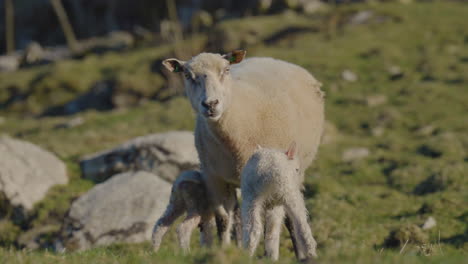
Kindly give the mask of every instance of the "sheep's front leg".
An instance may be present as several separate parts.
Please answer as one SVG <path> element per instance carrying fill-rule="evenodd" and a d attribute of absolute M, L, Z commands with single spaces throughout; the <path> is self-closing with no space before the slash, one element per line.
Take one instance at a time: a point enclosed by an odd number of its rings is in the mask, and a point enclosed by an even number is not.
<path fill-rule="evenodd" d="M 245 196 L 241 208 L 242 225 L 243 233 L 242 237 L 244 248 L 248 250 L 250 256 L 253 256 L 258 245 L 262 231 L 262 216 L 263 204 L 261 199 L 256 199 L 251 197 Z"/>
<path fill-rule="evenodd" d="M 279 246 L 281 229 L 284 217 L 284 211 L 283 206 L 277 206 L 266 210 L 265 215 L 265 250 L 266 256 L 276 261 L 279 257 Z"/>
<path fill-rule="evenodd" d="M 294 193 L 289 195 L 285 202 L 285 207 L 287 215 L 290 216 L 293 223 L 295 233 L 297 240 L 299 243 L 298 250 L 302 251 L 300 255 L 304 255 L 306 259 L 311 259 L 317 257 L 316 250 L 317 243 L 316 242 L 312 235 L 311 229 L 307 221 L 307 210 L 305 206 L 304 199 L 300 193 Z"/>
<path fill-rule="evenodd" d="M 201 216 L 197 214 L 188 214 L 187 216 L 182 223 L 178 226 L 177 230 L 177 234 L 179 242 L 179 244 L 182 249 L 184 253 L 188 253 L 190 250 L 190 239 L 194 228 L 197 227 L 201 220 Z"/>
<path fill-rule="evenodd" d="M 167 232 L 170 226 L 178 217 L 184 213 L 185 208 L 179 203 L 171 199 L 170 203 L 167 207 L 163 215 L 156 223 L 153 229 L 152 236 L 152 242 L 154 251 L 157 252 L 164 236 Z"/>

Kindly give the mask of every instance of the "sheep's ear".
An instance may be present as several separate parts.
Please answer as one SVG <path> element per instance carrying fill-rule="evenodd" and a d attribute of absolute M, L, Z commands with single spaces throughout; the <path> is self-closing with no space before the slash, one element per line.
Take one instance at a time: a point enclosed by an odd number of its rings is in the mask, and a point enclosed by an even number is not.
<path fill-rule="evenodd" d="M 228 53 L 222 56 L 227 60 L 228 60 L 230 64 L 236 64 L 241 62 L 244 58 L 246 54 L 246 51 L 244 50 L 235 50 L 233 51 Z"/>
<path fill-rule="evenodd" d="M 262 149 L 261 145 L 257 144 L 256 149 L 257 150 L 261 150 Z"/>
<path fill-rule="evenodd" d="M 163 61 L 162 63 L 169 71 L 177 73 L 178 72 L 182 72 L 184 67 L 185 61 L 181 61 L 173 58 L 171 58 Z"/>
<path fill-rule="evenodd" d="M 286 154 L 289 160 L 293 160 L 296 154 L 296 143 L 294 140 L 289 147 L 285 154 Z"/>

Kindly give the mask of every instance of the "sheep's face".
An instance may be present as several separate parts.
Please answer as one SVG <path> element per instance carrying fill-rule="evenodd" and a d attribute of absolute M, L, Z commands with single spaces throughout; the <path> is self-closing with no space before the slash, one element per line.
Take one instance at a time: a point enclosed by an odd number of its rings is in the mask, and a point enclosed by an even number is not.
<path fill-rule="evenodd" d="M 202 53 L 194 57 L 190 60 L 186 62 L 175 59 L 168 59 L 163 61 L 163 65 L 172 72 L 179 72 L 184 74 L 185 90 L 193 108 L 198 114 L 211 121 L 218 121 L 222 116 L 224 111 L 229 104 L 230 100 L 231 88 L 230 65 L 241 62 L 245 55 L 245 51 L 239 50 L 223 55 L 208 53 Z"/>

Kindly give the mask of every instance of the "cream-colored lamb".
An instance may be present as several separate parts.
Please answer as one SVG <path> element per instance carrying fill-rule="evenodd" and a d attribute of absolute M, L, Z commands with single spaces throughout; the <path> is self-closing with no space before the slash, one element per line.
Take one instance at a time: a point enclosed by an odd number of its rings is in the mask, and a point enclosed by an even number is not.
<path fill-rule="evenodd" d="M 186 217 L 177 228 L 177 234 L 180 246 L 185 253 L 189 251 L 190 240 L 193 229 L 199 225 L 201 233 L 201 244 L 209 246 L 212 244 L 213 238 L 212 232 L 215 227 L 215 218 L 202 176 L 199 171 L 186 171 L 181 173 L 174 183 L 172 189 L 170 201 L 162 217 L 156 223 L 154 227 L 152 237 L 153 247 L 156 252 L 159 248 L 162 240 L 170 226 L 177 218 L 186 212 Z"/>
<path fill-rule="evenodd" d="M 252 58 L 244 60 L 245 51 L 240 50 L 224 55 L 209 53 L 202 53 L 187 61 L 172 59 L 164 60 L 163 65 L 170 71 L 183 74 L 185 78 L 185 91 L 196 114 L 195 141 L 201 164 L 201 170 L 213 201 L 215 210 L 222 220 L 218 228 L 222 233 L 223 244 L 229 244 L 235 205 L 235 188 L 240 186 L 240 177 L 241 171 L 258 144 L 271 148 L 286 149 L 291 141 L 296 140 L 301 147 L 297 155 L 301 165 L 297 176 L 299 182 L 303 182 L 304 172 L 316 156 L 324 123 L 324 106 L 323 93 L 320 89 L 321 84 L 306 70 L 294 64 L 271 58 Z"/>
<path fill-rule="evenodd" d="M 242 172 L 241 181 L 242 205 L 241 210 L 243 233 L 243 245 L 249 251 L 250 255 L 254 254 L 263 230 L 263 219 L 265 223 L 265 250 L 268 257 L 277 260 L 279 256 L 279 241 L 281 228 L 285 213 L 292 221 L 295 233 L 300 258 L 311 259 L 316 256 L 316 242 L 313 237 L 311 230 L 307 222 L 307 212 L 301 191 L 300 172 L 300 163 L 296 153 L 295 143 L 292 143 L 287 151 L 282 151 L 266 148 L 259 148 L 248 161 Z"/>

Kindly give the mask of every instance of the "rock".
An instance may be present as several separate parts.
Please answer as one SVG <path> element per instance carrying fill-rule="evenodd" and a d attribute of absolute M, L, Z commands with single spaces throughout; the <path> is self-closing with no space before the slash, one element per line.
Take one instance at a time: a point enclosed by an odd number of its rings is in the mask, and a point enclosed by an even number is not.
<path fill-rule="evenodd" d="M 81 117 L 75 117 L 65 122 L 61 123 L 58 124 L 53 127 L 56 129 L 67 129 L 76 127 L 81 125 L 84 124 L 84 119 Z"/>
<path fill-rule="evenodd" d="M 214 20 L 210 13 L 206 11 L 202 10 L 200 10 L 192 16 L 191 23 L 192 29 L 194 29 L 197 31 L 203 30 L 212 27 Z"/>
<path fill-rule="evenodd" d="M 44 58 L 45 53 L 43 49 L 40 44 L 36 42 L 31 42 L 27 47 L 23 58 L 23 62 L 27 64 L 32 64 L 37 63 L 43 60 Z"/>
<path fill-rule="evenodd" d="M 353 16 L 350 19 L 350 24 L 357 25 L 366 23 L 374 16 L 374 12 L 369 10 L 365 10 L 357 13 Z"/>
<path fill-rule="evenodd" d="M 85 40 L 80 41 L 80 49 L 82 53 L 90 52 L 101 53 L 108 51 L 120 51 L 129 48 L 133 46 L 135 41 L 132 35 L 125 31 L 114 31 L 103 37 L 96 37 Z"/>
<path fill-rule="evenodd" d="M 51 116 L 62 115 L 72 115 L 85 110 L 92 109 L 98 110 L 100 111 L 109 110 L 115 107 L 113 100 L 114 95 L 115 97 L 115 81 L 104 80 L 103 81 L 99 81 L 93 85 L 89 91 L 68 102 L 63 105 L 51 107 L 45 110 L 42 114 L 44 116 L 53 115 Z"/>
<path fill-rule="evenodd" d="M 282 0 L 284 5 L 288 8 L 291 9 L 295 9 L 299 7 L 300 5 L 300 0 Z"/>
<path fill-rule="evenodd" d="M 377 127 L 372 128 L 371 132 L 373 136 L 378 137 L 382 136 L 384 134 L 385 130 L 385 128 L 381 126 L 377 126 Z"/>
<path fill-rule="evenodd" d="M 173 181 L 181 171 L 187 170 L 198 169 L 199 165 L 199 161 L 194 142 L 194 137 L 192 132 L 184 131 L 174 131 L 170 132 L 150 135 L 136 138 L 112 149 L 91 155 L 81 160 L 80 164 L 83 177 L 96 181 L 103 181 L 115 174 L 121 172 L 142 170 L 152 172 L 158 175 L 162 178 L 168 181 Z"/>
<path fill-rule="evenodd" d="M 301 4 L 303 13 L 308 15 L 315 14 L 322 11 L 325 11 L 327 7 L 324 3 L 318 0 L 302 0 Z"/>
<path fill-rule="evenodd" d="M 157 176 L 147 172 L 140 171 L 119 174 L 104 183 L 97 185 L 72 203 L 70 210 L 65 218 L 60 235 L 60 242 L 69 250 L 84 250 L 99 246 L 117 243 L 137 243 L 150 240 L 153 227 L 156 221 L 163 213 L 169 201 L 171 185 Z"/>
<path fill-rule="evenodd" d="M 432 125 L 425 125 L 427 126 L 423 126 L 416 130 L 416 133 L 420 135 L 427 136 L 434 135 L 437 131 L 438 129 Z"/>
<path fill-rule="evenodd" d="M 361 147 L 357 147 L 353 148 L 349 148 L 344 151 L 342 155 L 342 160 L 345 162 L 350 162 L 363 159 L 364 158 L 368 156 L 369 156 L 370 152 L 367 148 Z"/>
<path fill-rule="evenodd" d="M 366 98 L 366 102 L 368 106 L 372 107 L 376 106 L 381 105 L 387 102 L 387 98 L 386 96 L 381 94 L 376 94 L 378 95 L 373 95 L 369 96 Z"/>
<path fill-rule="evenodd" d="M 19 68 L 20 64 L 20 56 L 16 55 L 3 55 L 5 56 L 0 56 L 0 72 L 10 72 L 15 71 Z"/>
<path fill-rule="evenodd" d="M 400 3 L 404 4 L 408 4 L 413 3 L 413 0 L 399 0 Z"/>
<path fill-rule="evenodd" d="M 390 66 L 387 70 L 388 71 L 390 80 L 396 80 L 401 79 L 404 75 L 404 74 L 400 67 L 393 65 L 394 66 Z"/>
<path fill-rule="evenodd" d="M 31 229 L 21 234 L 18 239 L 17 242 L 20 246 L 29 249 L 33 250 L 41 248 L 47 248 L 51 246 L 46 240 L 48 234 L 58 231 L 58 227 L 55 225 L 44 225 L 46 226 L 42 226 L 35 228 Z"/>
<path fill-rule="evenodd" d="M 435 219 L 431 216 L 424 222 L 423 226 L 422 224 L 422 229 L 425 230 L 431 229 L 437 225 L 437 223 Z"/>
<path fill-rule="evenodd" d="M 270 10 L 271 6 L 272 8 L 273 1 L 271 0 L 258 0 L 257 7 L 258 11 L 261 13 L 265 13 Z"/>
<path fill-rule="evenodd" d="M 358 80 L 358 76 L 353 72 L 349 70 L 344 70 L 342 73 L 342 78 L 347 81 L 352 82 L 354 82 Z"/>
<path fill-rule="evenodd" d="M 44 150 L 33 144 L 3 136 L 5 137 L 0 137 L 0 197 L 4 196 L 10 206 L 22 216 L 26 215 L 33 207 L 35 203 L 43 199 L 50 188 L 55 185 L 68 183 L 68 179 L 65 164 L 51 153 Z"/>

